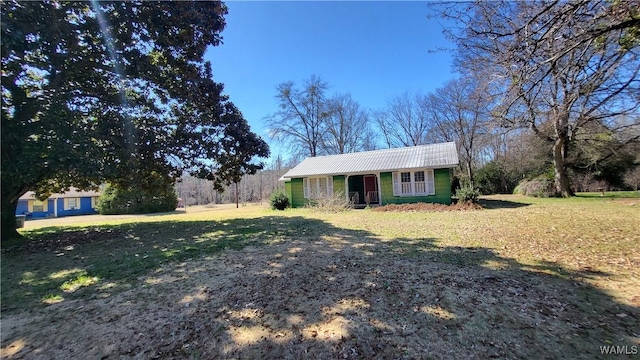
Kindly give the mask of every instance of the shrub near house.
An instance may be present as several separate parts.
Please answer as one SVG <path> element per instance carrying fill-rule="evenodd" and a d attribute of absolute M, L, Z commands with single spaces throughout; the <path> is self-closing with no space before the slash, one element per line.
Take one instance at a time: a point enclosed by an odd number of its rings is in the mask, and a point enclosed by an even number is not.
<path fill-rule="evenodd" d="M 133 187 L 123 188 L 108 185 L 98 203 L 98 211 L 102 214 L 106 215 L 121 214 L 138 214 L 162 212 L 174 211 L 178 204 L 178 199 L 174 189 L 173 184 L 166 184 L 165 186 L 150 190 L 146 190 Z"/>

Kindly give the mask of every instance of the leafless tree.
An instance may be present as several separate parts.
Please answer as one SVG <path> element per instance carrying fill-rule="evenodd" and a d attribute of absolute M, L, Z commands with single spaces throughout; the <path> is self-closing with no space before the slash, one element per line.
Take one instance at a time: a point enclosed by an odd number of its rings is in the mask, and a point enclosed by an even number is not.
<path fill-rule="evenodd" d="M 325 123 L 330 114 L 325 97 L 325 93 L 329 85 L 319 77 L 313 75 L 304 81 L 302 89 L 297 89 L 292 81 L 286 82 L 278 85 L 276 97 L 279 107 L 279 111 L 266 117 L 266 121 L 269 127 L 270 138 L 288 145 L 294 152 L 302 152 L 308 156 L 316 157 L 321 149 L 321 143 L 326 130 Z"/>
<path fill-rule="evenodd" d="M 490 136 L 487 127 L 491 117 L 490 111 L 492 103 L 492 99 L 488 94 L 484 86 L 470 78 L 462 78 L 449 81 L 442 87 L 424 97 L 420 103 L 429 118 L 430 124 L 428 139 L 433 142 L 444 141 L 455 141 L 457 146 L 459 155 L 468 180 L 473 184 L 474 178 L 473 174 L 474 162 L 477 158 L 478 146 L 482 137 Z"/>
<path fill-rule="evenodd" d="M 496 88 L 502 89 L 502 103 L 495 115 L 500 118 L 503 126 L 529 128 L 552 147 L 555 172 L 555 185 L 557 194 L 566 197 L 573 195 L 567 172 L 569 145 L 582 128 L 593 122 L 601 123 L 614 133 L 618 131 L 613 120 L 623 114 L 638 114 L 640 106 L 640 62 L 639 58 L 640 38 L 640 18 L 637 11 L 638 1 L 568 1 L 478 2 L 470 4 L 441 4 L 435 7 L 443 17 L 457 21 L 463 27 L 446 31 L 458 48 L 457 65 L 469 74 L 493 81 Z M 549 124 L 553 132 L 544 132 L 539 129 Z M 635 121 L 627 126 L 638 127 L 637 116 Z"/>
<path fill-rule="evenodd" d="M 322 142 L 322 146 L 326 154 L 341 154 L 359 151 L 366 150 L 374 135 L 371 129 L 367 112 L 360 107 L 359 103 L 352 99 L 351 94 L 338 94 L 328 100 L 328 107 L 330 116 L 326 118 L 326 131 Z"/>
<path fill-rule="evenodd" d="M 640 166 L 639 166 L 634 169 L 630 170 L 625 174 L 624 179 L 625 183 L 636 191 L 638 191 L 638 190 L 640 186 Z"/>
<path fill-rule="evenodd" d="M 427 133 L 430 126 L 429 119 L 424 107 L 420 106 L 420 102 L 423 101 L 424 96 L 418 93 L 413 95 L 406 92 L 401 95 L 393 97 L 388 103 L 386 109 L 374 112 L 373 116 L 384 138 L 386 144 L 389 148 L 396 147 L 404 147 L 421 145 L 427 143 Z"/>

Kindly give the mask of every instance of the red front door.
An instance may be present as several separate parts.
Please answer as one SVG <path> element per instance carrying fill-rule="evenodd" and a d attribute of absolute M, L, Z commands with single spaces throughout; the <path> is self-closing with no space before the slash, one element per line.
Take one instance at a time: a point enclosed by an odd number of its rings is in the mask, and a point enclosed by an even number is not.
<path fill-rule="evenodd" d="M 376 177 L 374 176 L 370 175 L 368 176 L 364 176 L 364 187 L 365 197 L 370 194 L 370 202 L 375 203 L 379 202 L 378 201 L 377 186 Z M 369 193 L 372 192 L 374 193 Z"/>

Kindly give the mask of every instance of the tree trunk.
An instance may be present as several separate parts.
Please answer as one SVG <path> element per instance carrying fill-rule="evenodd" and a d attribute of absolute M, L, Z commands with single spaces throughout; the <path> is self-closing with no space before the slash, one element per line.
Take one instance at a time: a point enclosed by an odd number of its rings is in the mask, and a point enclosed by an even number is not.
<path fill-rule="evenodd" d="M 569 197 L 573 196 L 574 194 L 570 187 L 569 179 L 567 175 L 565 163 L 566 157 L 566 152 L 568 143 L 568 139 L 563 136 L 559 136 L 556 140 L 553 147 L 554 158 L 555 188 L 556 196 Z"/>
<path fill-rule="evenodd" d="M 469 179 L 469 184 L 473 189 L 474 187 L 474 181 L 473 172 L 471 166 L 472 166 L 472 162 L 470 158 L 464 162 L 466 162 L 468 181 Z"/>
<path fill-rule="evenodd" d="M 3 185 L 1 203 L 1 228 L 0 241 L 4 242 L 9 239 L 22 238 L 22 235 L 18 234 L 15 214 L 19 197 L 26 193 L 26 189 L 22 190 L 7 191 Z"/>
<path fill-rule="evenodd" d="M 236 204 L 236 208 L 239 208 L 239 199 L 238 186 L 238 182 L 236 182 L 235 185 L 235 196 Z"/>

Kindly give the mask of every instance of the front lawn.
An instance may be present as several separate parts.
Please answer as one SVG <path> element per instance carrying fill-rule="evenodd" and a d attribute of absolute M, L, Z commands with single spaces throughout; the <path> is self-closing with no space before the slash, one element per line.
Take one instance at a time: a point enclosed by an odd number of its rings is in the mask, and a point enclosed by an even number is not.
<path fill-rule="evenodd" d="M 640 232 L 640 199 L 625 197 L 578 197 L 571 199 L 535 199 L 511 195 L 484 197 L 482 210 L 447 212 L 382 212 L 359 210 L 328 214 L 306 209 L 291 209 L 279 212 L 256 206 L 100 222 L 26 230 L 27 242 L 2 245 L 2 358 L 95 358 L 435 358 L 599 358 L 612 349 L 632 352 L 640 346 Z"/>

